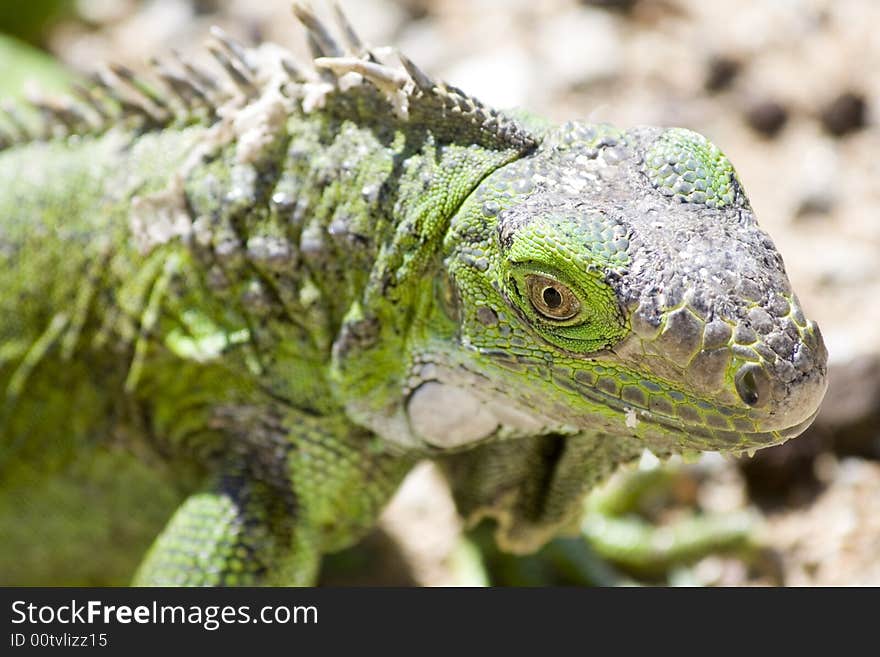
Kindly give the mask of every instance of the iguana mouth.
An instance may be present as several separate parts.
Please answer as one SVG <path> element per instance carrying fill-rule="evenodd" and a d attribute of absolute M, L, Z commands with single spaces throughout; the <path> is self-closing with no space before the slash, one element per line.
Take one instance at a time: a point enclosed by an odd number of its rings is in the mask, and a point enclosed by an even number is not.
<path fill-rule="evenodd" d="M 797 436 L 807 429 L 816 417 L 826 384 L 824 370 L 813 370 L 801 375 L 787 386 L 784 396 L 774 400 L 765 388 L 760 391 L 760 403 L 749 402 L 749 377 L 762 377 L 760 384 L 769 377 L 776 384 L 774 375 L 755 362 L 745 362 L 735 375 L 735 386 L 729 392 L 729 398 L 743 403 L 739 406 L 686 392 L 663 382 L 662 378 L 632 370 L 628 357 L 615 346 L 592 354 L 587 357 L 562 350 L 567 358 L 580 363 L 571 369 L 554 373 L 551 382 L 595 403 L 619 413 L 621 423 L 634 435 L 643 435 L 637 425 L 645 423 L 681 437 L 677 442 L 681 447 L 727 451 L 747 450 L 775 445 Z M 640 394 L 645 403 L 622 397 L 638 386 L 644 388 Z M 758 430 L 763 423 L 770 423 L 772 428 Z M 786 426 L 780 426 L 787 416 L 792 422 Z M 768 401 L 776 402 L 774 408 L 768 408 Z M 483 354 L 497 357 L 495 351 Z M 581 427 L 581 417 L 574 422 Z M 613 431 L 620 433 L 619 426 Z"/>
<path fill-rule="evenodd" d="M 678 404 L 667 403 L 666 408 L 648 407 L 603 390 L 592 373 L 580 369 L 573 371 L 554 371 L 550 383 L 613 413 L 594 410 L 579 411 L 576 401 L 556 406 L 542 416 L 543 436 L 552 432 L 568 435 L 581 431 L 590 431 L 618 436 L 628 436 L 645 440 L 648 447 L 652 444 L 681 448 L 727 451 L 740 451 L 767 447 L 781 443 L 802 433 L 815 419 L 818 409 L 788 425 L 777 429 L 757 430 L 760 420 L 752 409 L 732 407 L 649 382 L 664 399 L 676 400 Z M 499 386 L 496 391 L 496 404 L 523 409 L 531 407 L 528 397 L 518 398 L 517 392 Z M 491 378 L 460 364 L 458 375 L 465 371 L 478 378 L 482 389 L 490 384 Z M 496 436 L 497 430 L 486 434 L 479 440 L 467 440 L 458 449 L 469 449 L 478 443 Z M 459 381 L 462 390 L 469 390 L 475 381 Z M 559 422 L 555 424 L 550 421 L 554 411 Z M 450 410 L 440 410 L 441 415 L 448 417 Z M 626 375 L 628 381 L 637 380 L 630 375 Z M 499 422 L 499 427 L 505 426 L 505 422 Z"/>
<path fill-rule="evenodd" d="M 769 431 L 733 431 L 704 424 L 687 423 L 658 411 L 631 404 L 596 388 L 580 386 L 576 390 L 584 397 L 619 412 L 626 427 L 632 430 L 634 435 L 638 435 L 638 424 L 643 422 L 666 429 L 687 437 L 687 442 L 694 443 L 694 447 L 723 450 L 738 450 L 771 446 L 783 442 L 800 434 L 812 424 L 819 412 L 818 408 L 802 421 L 782 429 Z"/>

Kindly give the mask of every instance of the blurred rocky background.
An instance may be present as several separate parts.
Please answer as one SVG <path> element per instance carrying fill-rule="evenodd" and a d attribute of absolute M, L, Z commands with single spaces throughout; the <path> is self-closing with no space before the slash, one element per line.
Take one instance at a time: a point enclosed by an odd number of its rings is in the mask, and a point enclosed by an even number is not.
<path fill-rule="evenodd" d="M 776 241 L 807 314 L 820 324 L 830 353 L 830 389 L 816 424 L 798 440 L 739 459 L 708 455 L 696 463 L 659 465 L 648 458 L 590 499 L 581 536 L 556 540 L 535 557 L 513 557 L 495 552 L 485 528 L 462 529 L 443 483 L 427 464 L 411 476 L 383 518 L 382 528 L 356 548 L 328 559 L 323 579 L 326 584 L 699 584 L 880 585 L 880 157 L 880 37 L 880 2 L 865 0 L 345 0 L 341 3 L 367 43 L 397 46 L 424 69 L 499 107 L 521 106 L 560 121 L 575 118 L 630 124 L 682 125 L 706 134 L 735 164 L 762 225 Z M 26 3 L 0 2 L 0 91 L 7 97 L 22 94 L 25 77 L 50 90 L 62 85 L 66 74 L 23 42 L 49 53 L 73 73 L 89 73 L 107 60 L 142 68 L 149 57 L 175 49 L 197 55 L 214 23 L 247 43 L 269 38 L 304 54 L 302 34 L 291 16 L 289 0 L 33 0 Z"/>

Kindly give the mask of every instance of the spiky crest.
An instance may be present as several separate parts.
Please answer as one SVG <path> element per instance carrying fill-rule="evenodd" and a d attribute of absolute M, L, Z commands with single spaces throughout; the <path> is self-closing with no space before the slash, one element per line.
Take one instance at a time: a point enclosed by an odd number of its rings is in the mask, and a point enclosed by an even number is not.
<path fill-rule="evenodd" d="M 224 113 L 218 110 L 230 103 L 246 104 L 256 100 L 264 91 L 257 53 L 234 40 L 220 28 L 213 27 L 207 47 L 219 68 L 217 73 L 200 68 L 173 50 L 170 61 L 150 59 L 151 77 L 142 76 L 122 65 L 111 65 L 91 76 L 89 86 L 74 84 L 70 97 L 29 96 L 28 105 L 41 120 L 38 127 L 7 104 L 0 108 L 0 151 L 28 142 L 78 135 L 98 135 L 122 122 L 140 131 L 165 128 L 175 123 L 213 122 Z M 313 68 L 303 67 L 287 53 L 281 54 L 280 67 L 287 76 L 284 92 L 299 99 L 305 113 L 322 106 L 329 93 L 345 94 L 347 90 L 366 82 L 387 99 L 398 119 L 426 127 L 441 140 L 472 141 L 488 148 L 527 151 L 535 146 L 538 139 L 513 119 L 489 107 L 454 86 L 433 79 L 401 53 L 397 53 L 402 67 L 383 64 L 376 51 L 366 47 L 336 2 L 333 7 L 341 43 L 308 6 L 294 2 L 293 13 L 307 31 L 307 39 L 313 54 Z"/>

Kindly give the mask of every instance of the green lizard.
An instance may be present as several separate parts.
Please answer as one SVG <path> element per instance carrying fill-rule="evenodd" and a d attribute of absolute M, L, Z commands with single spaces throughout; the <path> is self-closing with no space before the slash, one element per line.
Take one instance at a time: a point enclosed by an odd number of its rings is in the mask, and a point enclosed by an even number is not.
<path fill-rule="evenodd" d="M 74 101 L 34 101 L 46 121 L 37 129 L 10 110 L 0 133 L 0 503 L 5 581 L 31 584 L 31 573 L 11 574 L 30 549 L 44 566 L 67 554 L 53 572 L 75 573 L 87 549 L 108 553 L 144 538 L 125 519 L 142 516 L 147 528 L 181 501 L 136 571 L 136 584 L 312 584 L 322 555 L 350 545 L 366 532 L 413 463 L 427 457 L 441 465 L 464 517 L 494 519 L 498 544 L 507 551 L 531 552 L 578 520 L 586 493 L 616 468 L 649 449 L 659 456 L 694 450 L 748 451 L 779 443 L 804 431 L 816 414 L 826 386 L 826 352 L 817 326 L 804 317 L 771 239 L 759 228 L 733 167 L 715 145 L 689 130 L 547 122 L 523 113 L 503 114 L 423 72 L 402 54 L 397 68 L 364 47 L 339 11 L 341 42 L 310 10 L 295 6 L 316 57 L 308 68 L 275 45 L 245 48 L 216 30 L 211 48 L 218 65 L 214 73 L 182 60 L 156 63 L 152 81 L 112 66 Z"/>

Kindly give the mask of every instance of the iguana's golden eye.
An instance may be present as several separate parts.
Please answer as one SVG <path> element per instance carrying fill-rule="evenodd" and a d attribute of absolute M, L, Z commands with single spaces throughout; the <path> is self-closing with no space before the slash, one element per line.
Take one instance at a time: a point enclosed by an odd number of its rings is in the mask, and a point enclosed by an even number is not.
<path fill-rule="evenodd" d="M 580 303 L 576 297 L 569 288 L 555 280 L 544 276 L 532 274 L 526 277 L 529 300 L 539 314 L 551 320 L 566 320 L 575 316 L 580 309 Z"/>

